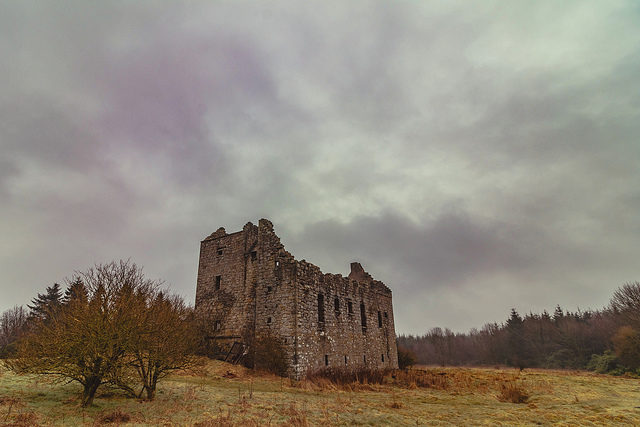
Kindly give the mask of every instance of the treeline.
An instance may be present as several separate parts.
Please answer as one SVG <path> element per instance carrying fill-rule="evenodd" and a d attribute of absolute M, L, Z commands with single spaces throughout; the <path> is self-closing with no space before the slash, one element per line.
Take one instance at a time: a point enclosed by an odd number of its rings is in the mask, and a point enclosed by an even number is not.
<path fill-rule="evenodd" d="M 196 360 L 193 356 L 198 347 L 197 323 L 192 309 L 184 304 L 182 299 L 161 289 L 160 282 L 146 279 L 138 266 L 126 260 L 96 266 L 69 279 L 64 293 L 59 283 L 49 286 L 44 294 L 38 294 L 26 310 L 21 307 L 16 307 L 0 315 L 0 356 L 5 359 L 5 365 L 15 372 L 53 376 L 63 380 L 81 384 L 83 389 L 81 404 L 86 406 L 91 404 L 99 387 L 107 386 L 119 389 L 132 397 L 154 399 L 157 383 L 171 372 L 191 366 Z"/>
<path fill-rule="evenodd" d="M 398 338 L 399 348 L 412 352 L 418 363 L 432 365 L 502 365 L 520 367 L 590 369 L 602 372 L 622 373 L 637 370 L 640 366 L 640 283 L 636 282 L 624 285 L 615 292 L 608 306 L 601 310 L 569 312 L 558 306 L 552 315 L 545 311 L 540 314 L 529 313 L 523 316 L 513 308 L 506 322 L 486 324 L 479 330 L 473 329 L 468 333 L 455 333 L 448 329 L 434 328 L 422 336 L 402 335 Z"/>

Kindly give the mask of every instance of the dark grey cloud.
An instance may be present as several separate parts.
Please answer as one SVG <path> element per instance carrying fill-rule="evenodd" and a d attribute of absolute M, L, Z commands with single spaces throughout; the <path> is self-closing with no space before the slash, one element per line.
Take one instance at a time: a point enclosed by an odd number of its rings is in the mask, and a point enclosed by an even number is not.
<path fill-rule="evenodd" d="M 469 295 L 473 295 L 474 309 L 455 321 L 458 326 L 470 328 L 489 321 L 502 321 L 510 306 L 526 312 L 535 307 L 541 310 L 554 308 L 554 302 L 570 301 L 574 307 L 593 308 L 594 295 L 604 304 L 615 286 L 636 274 L 633 253 L 628 253 L 624 247 L 616 247 L 600 242 L 599 246 L 585 245 L 585 241 L 599 241 L 595 236 L 569 236 L 551 227 L 524 225 L 501 220 L 472 217 L 462 211 L 450 210 L 417 224 L 404 215 L 387 213 L 379 217 L 361 217 L 347 223 L 325 221 L 307 226 L 302 232 L 284 235 L 289 248 L 301 257 L 317 261 L 325 271 L 348 273 L 348 261 L 355 260 L 362 262 L 366 269 L 382 280 L 395 285 L 397 315 L 401 323 L 420 325 L 413 319 L 423 319 L 426 323 L 412 328 L 417 333 L 440 318 L 450 318 L 452 310 L 469 303 Z M 503 312 L 496 312 L 496 307 L 503 307 Z"/>
<path fill-rule="evenodd" d="M 193 300 L 199 240 L 221 225 L 231 230 L 262 217 L 271 217 L 289 250 L 331 272 L 345 272 L 354 257 L 394 289 L 399 331 L 418 333 L 436 325 L 464 329 L 504 318 L 512 305 L 524 311 L 566 306 L 601 307 L 621 282 L 638 279 L 635 255 L 640 248 L 639 131 L 640 14 L 634 1 L 604 4 L 536 2 L 432 3 L 406 2 L 327 3 L 179 2 L 44 3 L 23 1 L 0 5 L 0 217 L 0 231 L 6 244 L 0 247 L 0 309 L 25 302 L 43 287 L 93 263 L 128 257 L 145 266 L 149 276 L 162 278 L 188 299 Z"/>

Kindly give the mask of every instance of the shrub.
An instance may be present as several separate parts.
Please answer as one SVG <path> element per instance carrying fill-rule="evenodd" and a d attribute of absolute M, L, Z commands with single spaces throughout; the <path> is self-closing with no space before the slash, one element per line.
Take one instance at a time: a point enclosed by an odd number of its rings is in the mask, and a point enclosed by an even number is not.
<path fill-rule="evenodd" d="M 587 369 L 602 374 L 615 372 L 614 371 L 619 368 L 619 362 L 617 356 L 607 349 L 604 354 L 600 355 L 594 354 L 592 355 L 590 360 L 587 365 Z"/>
<path fill-rule="evenodd" d="M 398 347 L 398 364 L 400 369 L 406 369 L 416 364 L 416 357 L 414 353 L 410 350 L 402 347 Z"/>
<path fill-rule="evenodd" d="M 616 354 L 619 360 L 627 367 L 633 370 L 640 367 L 640 332 L 629 326 L 622 326 L 612 338 Z"/>
<path fill-rule="evenodd" d="M 258 369 L 262 369 L 280 376 L 286 376 L 288 367 L 287 365 L 286 354 L 282 345 L 279 339 L 271 335 L 265 335 L 254 339 L 250 358 L 246 360 L 249 367 L 254 367 Z"/>
<path fill-rule="evenodd" d="M 497 397 L 499 401 L 504 402 L 518 403 L 522 404 L 527 402 L 530 396 L 523 386 L 514 381 L 510 381 L 501 383 L 499 393 Z"/>

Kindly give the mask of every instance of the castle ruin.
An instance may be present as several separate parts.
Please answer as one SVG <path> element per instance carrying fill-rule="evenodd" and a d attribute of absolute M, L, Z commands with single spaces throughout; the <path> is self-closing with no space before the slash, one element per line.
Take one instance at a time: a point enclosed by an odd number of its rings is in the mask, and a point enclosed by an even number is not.
<path fill-rule="evenodd" d="M 385 284 L 372 278 L 359 263 L 352 263 L 349 276 L 322 273 L 318 267 L 303 260 L 299 261 L 285 250 L 270 221 L 262 218 L 257 226 L 249 222 L 240 231 L 228 234 L 222 227 L 201 242 L 195 305 L 196 311 L 206 319 L 210 330 L 208 340 L 228 354 L 246 349 L 259 337 L 269 336 L 279 341 L 285 354 L 289 375 L 298 378 L 308 372 L 328 367 L 346 369 L 371 368 L 398 368 L 391 290 Z"/>

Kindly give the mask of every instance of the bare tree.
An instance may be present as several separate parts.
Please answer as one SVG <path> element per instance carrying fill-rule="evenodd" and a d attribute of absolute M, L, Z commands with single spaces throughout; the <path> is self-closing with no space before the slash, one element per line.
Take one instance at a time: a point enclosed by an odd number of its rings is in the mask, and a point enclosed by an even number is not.
<path fill-rule="evenodd" d="M 126 371 L 128 351 L 135 339 L 136 327 L 136 316 L 131 313 L 129 294 L 141 288 L 157 286 L 157 283 L 144 278 L 141 268 L 126 260 L 97 266 L 79 274 L 82 283 L 56 311 L 46 319 L 36 318 L 25 336 L 18 345 L 18 357 L 8 365 L 16 371 L 54 376 L 62 380 L 79 382 L 83 387 L 82 405 L 86 406 L 92 403 L 99 386 L 106 383 L 117 383 L 121 380 L 119 374 Z"/>
<path fill-rule="evenodd" d="M 16 343 L 21 336 L 25 333 L 28 319 L 27 313 L 22 306 L 15 306 L 15 307 L 4 312 L 0 317 L 0 358 L 12 356 L 14 352 Z"/>
<path fill-rule="evenodd" d="M 129 364 L 134 368 L 142 385 L 139 396 L 145 393 L 147 399 L 152 400 L 155 396 L 157 383 L 175 370 L 185 369 L 194 365 L 196 361 L 194 354 L 198 341 L 192 310 L 186 306 L 181 298 L 176 296 L 167 296 L 164 292 L 151 288 L 145 288 L 136 293 L 134 300 L 138 301 L 132 311 L 138 318 L 134 339 L 129 346 L 131 357 Z"/>
<path fill-rule="evenodd" d="M 611 301 L 611 307 L 614 312 L 619 313 L 627 324 L 640 331 L 640 282 L 634 282 L 632 283 L 626 283 L 615 291 Z"/>

